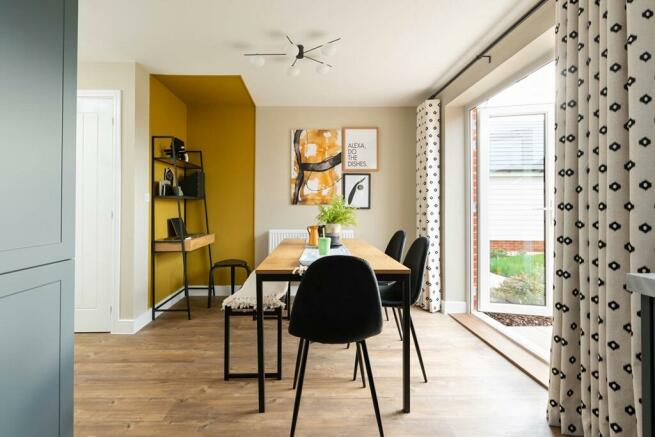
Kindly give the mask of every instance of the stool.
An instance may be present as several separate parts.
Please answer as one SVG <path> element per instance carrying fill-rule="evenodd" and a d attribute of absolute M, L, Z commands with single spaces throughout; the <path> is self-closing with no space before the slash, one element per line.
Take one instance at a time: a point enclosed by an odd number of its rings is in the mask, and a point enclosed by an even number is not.
<path fill-rule="evenodd" d="M 256 276 L 253 272 L 246 280 L 240 289 L 223 300 L 221 305 L 225 313 L 224 346 L 224 378 L 226 382 L 232 378 L 257 378 L 259 373 L 234 373 L 230 371 L 230 318 L 236 316 L 252 316 L 255 321 L 257 296 L 256 289 Z M 282 300 L 288 289 L 288 284 L 281 282 L 263 282 L 262 287 L 262 293 L 263 315 L 277 320 L 277 372 L 265 372 L 265 378 L 282 379 L 282 310 L 284 306 Z"/>
<path fill-rule="evenodd" d="M 212 266 L 209 273 L 208 288 L 208 308 L 211 308 L 211 296 L 215 297 L 214 274 L 214 269 L 226 268 L 230 268 L 230 283 L 231 287 L 230 294 L 234 294 L 235 290 L 235 274 L 236 268 L 241 268 L 245 270 L 247 278 L 250 275 L 251 271 L 246 261 L 239 259 L 225 259 L 217 262 Z"/>

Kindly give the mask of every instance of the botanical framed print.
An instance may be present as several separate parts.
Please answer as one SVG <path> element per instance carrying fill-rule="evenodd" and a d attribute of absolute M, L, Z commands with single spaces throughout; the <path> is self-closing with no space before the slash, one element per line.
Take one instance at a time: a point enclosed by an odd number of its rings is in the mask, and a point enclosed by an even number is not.
<path fill-rule="evenodd" d="M 343 148 L 343 170 L 350 172 L 369 172 L 379 170 L 378 147 L 378 128 L 372 127 L 363 127 L 361 128 L 343 128 L 344 145 Z"/>
<path fill-rule="evenodd" d="M 340 129 L 291 129 L 291 173 L 290 182 L 291 204 L 296 205 L 320 205 L 330 203 L 334 196 L 340 196 L 342 187 L 341 181 L 342 175 L 342 152 L 341 133 Z"/>
<path fill-rule="evenodd" d="M 346 205 L 358 209 L 370 209 L 371 197 L 370 188 L 371 190 L 371 174 L 363 174 L 355 173 L 353 174 L 343 173 L 343 192 Z"/>

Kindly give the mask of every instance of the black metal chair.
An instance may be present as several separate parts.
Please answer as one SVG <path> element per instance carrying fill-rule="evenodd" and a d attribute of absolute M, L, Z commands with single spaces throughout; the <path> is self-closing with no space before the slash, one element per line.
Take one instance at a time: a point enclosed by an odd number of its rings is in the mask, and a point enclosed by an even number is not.
<path fill-rule="evenodd" d="M 402 255 L 406 240 L 406 235 L 404 230 L 397 230 L 390 240 L 385 250 L 385 254 L 400 262 L 401 261 Z M 392 310 L 397 329 L 402 342 L 402 331 L 394 306 Z M 387 282 L 379 282 L 379 286 L 385 286 L 391 284 Z M 387 309 L 388 308 L 384 307 L 385 315 L 388 322 L 389 319 Z"/>
<path fill-rule="evenodd" d="M 413 306 L 418 300 L 421 291 L 429 245 L 429 240 L 425 237 L 419 237 L 411 245 L 402 264 L 411 269 L 410 301 Z M 390 307 L 397 310 L 400 323 L 402 323 L 402 291 L 401 284 L 396 282 L 386 285 L 380 287 L 381 302 L 383 307 Z M 410 317 L 410 328 L 425 382 L 428 382 L 422 357 L 413 322 Z M 355 367 L 358 364 L 356 360 Z"/>
<path fill-rule="evenodd" d="M 251 272 L 250 268 L 245 260 L 237 259 L 225 259 L 217 262 L 210 268 L 208 283 L 208 308 L 211 308 L 212 303 L 211 298 L 216 296 L 215 292 L 214 277 L 214 270 L 222 268 L 230 268 L 230 286 L 231 284 L 230 295 L 234 294 L 235 290 L 235 275 L 237 267 L 245 270 L 247 278 Z"/>
<path fill-rule="evenodd" d="M 294 437 L 297 421 L 310 343 L 341 344 L 356 342 L 360 351 L 366 370 L 379 432 L 382 437 L 383 430 L 371 366 L 365 339 L 379 334 L 382 329 L 382 315 L 379 291 L 375 275 L 366 261 L 352 256 L 328 256 L 316 260 L 306 271 L 295 298 L 289 322 L 289 334 L 300 338 L 299 356 L 297 362 L 299 366 L 296 394 L 290 435 Z"/>

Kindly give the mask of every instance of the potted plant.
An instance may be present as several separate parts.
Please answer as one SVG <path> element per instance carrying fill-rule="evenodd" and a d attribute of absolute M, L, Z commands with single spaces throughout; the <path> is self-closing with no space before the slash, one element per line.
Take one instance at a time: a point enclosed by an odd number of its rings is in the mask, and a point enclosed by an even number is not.
<path fill-rule="evenodd" d="M 319 213 L 317 217 L 318 222 L 325 225 L 325 231 L 327 235 L 333 238 L 333 245 L 340 245 L 340 237 L 342 225 L 356 225 L 355 209 L 346 205 L 343 197 L 339 196 L 334 196 L 330 204 L 319 206 Z"/>

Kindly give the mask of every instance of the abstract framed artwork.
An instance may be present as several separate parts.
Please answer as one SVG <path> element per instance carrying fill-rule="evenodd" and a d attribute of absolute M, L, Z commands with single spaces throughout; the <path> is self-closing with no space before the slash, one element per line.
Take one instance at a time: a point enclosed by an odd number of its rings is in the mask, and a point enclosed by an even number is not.
<path fill-rule="evenodd" d="M 343 128 L 344 145 L 343 148 L 343 170 L 350 172 L 369 172 L 379 170 L 378 149 L 378 128 L 374 127 L 362 127 L 360 128 Z"/>
<path fill-rule="evenodd" d="M 342 152 L 341 133 L 340 129 L 291 129 L 291 175 L 290 179 L 291 205 L 320 205 L 330 203 L 334 196 L 340 196 L 342 188 L 341 180 L 342 176 Z"/>
<path fill-rule="evenodd" d="M 355 173 L 353 174 L 343 173 L 343 192 L 346 205 L 358 209 L 370 209 L 371 205 L 371 174 L 363 174 Z"/>

